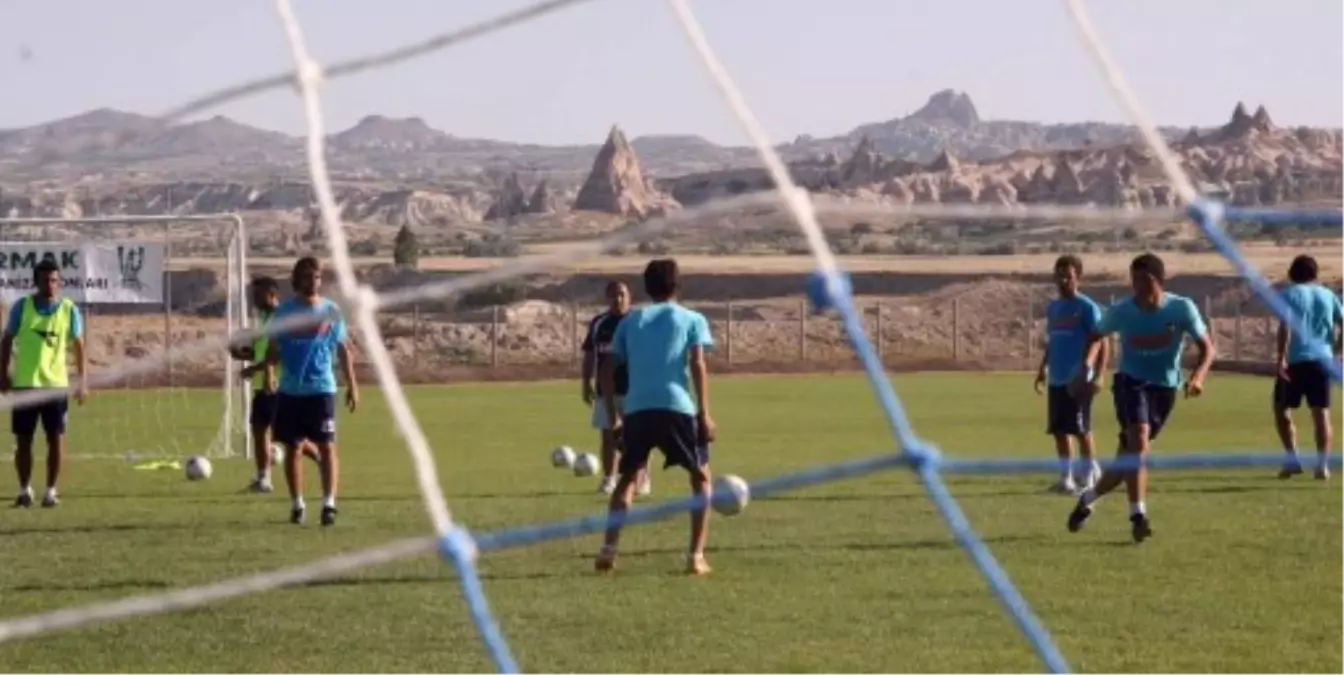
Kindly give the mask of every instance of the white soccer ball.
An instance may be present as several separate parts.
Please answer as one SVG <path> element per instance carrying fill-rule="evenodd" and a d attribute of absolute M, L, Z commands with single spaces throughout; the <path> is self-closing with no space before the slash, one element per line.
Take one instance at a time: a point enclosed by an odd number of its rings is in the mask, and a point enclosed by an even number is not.
<path fill-rule="evenodd" d="M 725 516 L 733 516 L 744 510 L 750 500 L 750 488 L 747 482 L 739 476 L 727 474 L 717 480 L 714 487 L 713 507 L 718 514 Z"/>
<path fill-rule="evenodd" d="M 553 466 L 557 468 L 564 468 L 566 469 L 573 468 L 577 457 L 575 451 L 571 448 L 567 446 L 559 446 L 552 451 L 551 456 L 551 461 Z"/>
<path fill-rule="evenodd" d="M 286 454 L 286 448 L 283 444 L 277 443 L 271 443 L 271 460 L 272 464 L 278 466 L 283 464 Z"/>
<path fill-rule="evenodd" d="M 212 475 L 212 466 L 209 460 L 204 457 L 198 456 L 192 456 L 187 459 L 185 466 L 186 477 L 191 481 L 206 480 Z"/>
<path fill-rule="evenodd" d="M 598 471 L 600 467 L 598 459 L 595 455 L 588 453 L 584 453 L 577 458 L 574 462 L 573 469 L 574 475 L 578 477 L 586 477 L 595 475 Z"/>

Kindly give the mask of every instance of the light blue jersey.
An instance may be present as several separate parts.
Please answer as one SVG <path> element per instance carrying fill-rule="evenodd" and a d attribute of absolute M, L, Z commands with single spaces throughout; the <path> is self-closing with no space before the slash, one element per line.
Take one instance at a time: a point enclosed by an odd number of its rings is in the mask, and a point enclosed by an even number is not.
<path fill-rule="evenodd" d="M 619 324 L 612 341 L 611 354 L 617 361 L 626 363 L 629 376 L 629 388 L 623 404 L 623 414 L 630 414 L 645 410 L 666 410 L 692 415 L 698 414 L 698 407 L 690 388 L 689 357 L 692 347 L 710 348 L 714 345 L 708 321 L 702 314 L 672 302 L 663 302 L 634 310 Z"/>
<path fill-rule="evenodd" d="M 1286 355 L 1289 364 L 1318 361 L 1330 361 L 1333 357 L 1333 346 L 1336 325 L 1344 319 L 1344 312 L 1340 298 L 1320 283 L 1292 284 L 1281 295 L 1295 317 L 1307 330 L 1305 336 L 1291 329 Z"/>
<path fill-rule="evenodd" d="M 315 306 L 298 299 L 286 299 L 277 309 L 271 319 L 272 323 L 307 315 L 325 317 L 321 323 L 283 331 L 273 341 L 273 346 L 278 346 L 278 358 L 282 369 L 278 389 L 280 393 L 293 396 L 307 396 L 337 393 L 338 387 L 334 369 L 335 353 L 338 345 L 346 341 L 347 334 L 346 325 L 337 305 L 324 297 Z"/>
<path fill-rule="evenodd" d="M 11 306 L 5 330 L 12 336 L 17 336 L 21 326 L 24 301 L 20 299 Z M 77 305 L 72 305 L 71 310 L 69 329 L 67 338 L 72 340 L 83 336 L 83 319 Z M 59 307 L 62 299 L 58 296 L 52 299 L 50 303 L 44 305 L 38 296 L 33 294 L 34 308 L 39 316 L 51 316 Z"/>
<path fill-rule="evenodd" d="M 1207 334 L 1207 329 L 1194 302 L 1183 296 L 1168 292 L 1163 294 L 1160 306 L 1152 310 L 1141 309 L 1131 297 L 1113 306 L 1106 312 L 1096 330 L 1100 334 L 1119 333 L 1121 354 L 1118 371 L 1140 381 L 1160 386 L 1175 388 L 1182 384 L 1181 362 L 1185 337 L 1202 338 Z"/>
<path fill-rule="evenodd" d="M 1100 306 L 1086 295 L 1077 294 L 1072 298 L 1059 298 L 1051 301 L 1046 311 L 1047 335 L 1048 339 L 1047 354 L 1048 380 L 1050 386 L 1064 386 L 1069 384 L 1081 362 L 1090 337 L 1096 330 L 1102 316 Z M 1088 378 L 1093 374 L 1089 371 Z"/>

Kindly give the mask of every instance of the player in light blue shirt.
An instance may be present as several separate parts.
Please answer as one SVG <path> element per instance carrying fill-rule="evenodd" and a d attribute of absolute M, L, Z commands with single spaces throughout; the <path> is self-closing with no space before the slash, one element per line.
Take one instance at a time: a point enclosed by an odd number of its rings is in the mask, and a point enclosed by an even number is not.
<path fill-rule="evenodd" d="M 316 258 L 306 257 L 296 261 L 291 279 L 296 296 L 281 303 L 271 320 L 275 325 L 302 319 L 303 325 L 293 328 L 279 328 L 267 355 L 267 390 L 274 388 L 274 364 L 281 366 L 274 437 L 290 449 L 285 458 L 285 474 L 292 500 L 291 523 L 303 523 L 305 511 L 301 454 L 305 445 L 312 444 L 317 448 L 324 497 L 321 518 L 323 526 L 333 525 L 337 514 L 336 501 L 338 474 L 335 421 L 337 384 L 334 362 L 338 358 L 347 384 L 346 405 L 352 413 L 357 407 L 358 389 L 346 333 L 346 325 L 336 304 L 321 295 L 321 268 Z"/>
<path fill-rule="evenodd" d="M 1149 252 L 1133 259 L 1130 268 L 1133 296 L 1109 309 L 1094 333 L 1072 388 L 1076 396 L 1091 395 L 1086 376 L 1095 361 L 1101 342 L 1110 334 L 1119 334 L 1121 355 L 1112 388 L 1116 414 L 1121 428 L 1119 459 L 1133 463 L 1106 471 L 1093 489 L 1084 490 L 1068 520 L 1068 530 L 1077 532 L 1092 513 L 1094 501 L 1125 483 L 1131 508 L 1132 535 L 1137 544 L 1153 534 L 1145 509 L 1147 470 L 1142 464 L 1151 444 L 1168 420 L 1182 385 L 1181 364 L 1186 336 L 1192 338 L 1199 350 L 1199 360 L 1184 388 L 1187 398 L 1202 394 L 1204 380 L 1214 360 L 1214 347 L 1197 308 L 1190 299 L 1164 290 L 1166 275 L 1163 260 Z"/>
<path fill-rule="evenodd" d="M 1066 254 L 1056 260 L 1053 272 L 1059 297 L 1051 301 L 1046 310 L 1046 342 L 1034 385 L 1039 395 L 1048 384 L 1046 433 L 1054 437 L 1061 473 L 1059 481 L 1052 486 L 1052 491 L 1076 495 L 1078 489 L 1073 464 L 1073 438 L 1077 438 L 1083 462 L 1079 469 L 1084 489 L 1094 486 L 1101 473 L 1095 454 L 1095 446 L 1091 429 L 1091 413 L 1092 397 L 1073 397 L 1068 388 L 1088 346 L 1088 341 L 1101 320 L 1101 308 L 1090 298 L 1078 291 L 1084 264 L 1077 256 Z M 1104 373 L 1109 359 L 1108 342 L 1102 341 L 1096 373 Z M 1099 377 L 1090 378 L 1094 391 L 1101 386 L 1103 380 Z"/>
<path fill-rule="evenodd" d="M 621 321 L 612 340 L 610 358 L 601 366 L 601 388 L 607 419 L 616 421 L 613 428 L 621 437 L 625 447 L 618 466 L 619 478 L 609 504 L 610 518 L 604 545 L 594 565 L 599 572 L 614 569 L 623 515 L 629 508 L 638 476 L 656 447 L 666 458 L 665 466 L 680 465 L 690 472 L 693 492 L 707 501 L 712 497 L 709 451 L 716 429 L 709 410 L 707 352 L 714 344 L 708 321 L 702 314 L 676 303 L 680 275 L 674 259 L 651 260 L 644 272 L 644 287 L 654 304 L 634 310 Z M 707 504 L 693 511 L 686 572 L 698 575 L 710 572 L 704 556 L 709 515 Z M 618 411 L 615 396 L 614 376 L 617 364 L 625 364 L 628 374 L 628 390 Z"/>
<path fill-rule="evenodd" d="M 1296 448 L 1296 430 L 1289 410 L 1299 408 L 1305 399 L 1311 411 L 1318 455 L 1315 477 L 1322 481 L 1329 478 L 1328 462 L 1332 431 L 1329 412 L 1332 386 L 1327 364 L 1341 352 L 1341 324 L 1344 314 L 1339 296 L 1318 282 L 1318 262 L 1310 255 L 1299 255 L 1291 262 L 1288 274 L 1291 283 L 1281 297 L 1306 330 L 1304 334 L 1295 333 L 1288 323 L 1280 322 L 1277 337 L 1277 373 L 1273 395 L 1276 428 L 1287 456 L 1279 478 L 1289 478 L 1303 472 Z"/>

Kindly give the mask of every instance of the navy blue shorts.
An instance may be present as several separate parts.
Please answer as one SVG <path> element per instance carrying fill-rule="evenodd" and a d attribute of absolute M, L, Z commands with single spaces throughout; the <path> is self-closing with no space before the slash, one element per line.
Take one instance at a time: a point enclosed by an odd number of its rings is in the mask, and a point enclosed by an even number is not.
<path fill-rule="evenodd" d="M 665 458 L 664 468 L 675 465 L 691 470 L 701 468 L 709 464 L 710 444 L 703 440 L 697 417 L 669 410 L 643 410 L 625 416 L 623 420 L 622 438 L 624 446 L 618 469 L 621 474 L 631 474 L 645 467 L 654 448 L 661 451 Z"/>
<path fill-rule="evenodd" d="M 278 393 L 268 393 L 263 390 L 255 390 L 252 402 L 249 424 L 253 427 L 263 426 L 269 428 L 273 427 L 276 421 L 277 411 L 277 404 Z"/>
<path fill-rule="evenodd" d="M 1080 400 L 1072 396 L 1069 392 L 1067 386 L 1049 386 L 1047 394 L 1047 434 L 1053 435 L 1064 434 L 1076 436 L 1084 436 L 1091 433 L 1091 413 L 1092 397 L 1088 396 Z"/>
<path fill-rule="evenodd" d="M 1330 408 L 1332 383 L 1326 367 L 1321 362 L 1309 361 L 1288 365 L 1288 381 L 1276 376 L 1272 399 L 1277 407 L 1296 409 L 1300 407 L 1304 399 L 1309 407 L 1315 409 L 1326 409 Z"/>
<path fill-rule="evenodd" d="M 57 436 L 63 434 L 66 430 L 68 411 L 68 398 L 61 398 L 11 410 L 11 425 L 12 433 L 16 436 L 26 437 L 33 436 L 36 432 L 39 420 L 44 431 L 47 436 Z M 29 390 L 15 389 L 16 393 L 22 391 L 35 391 Z"/>
<path fill-rule="evenodd" d="M 1127 447 L 1125 440 L 1125 430 L 1132 424 L 1146 423 L 1149 427 L 1149 441 L 1156 439 L 1173 411 L 1177 398 L 1176 388 L 1152 384 L 1117 372 L 1113 379 L 1112 389 L 1117 420 L 1121 428 L 1120 435 L 1121 447 Z"/>
<path fill-rule="evenodd" d="M 335 413 L 336 409 L 335 394 L 324 394 L 297 396 L 279 393 L 277 397 L 274 431 L 275 439 L 291 449 L 297 448 L 298 444 L 305 440 L 315 443 L 329 443 L 335 441 L 336 433 Z"/>

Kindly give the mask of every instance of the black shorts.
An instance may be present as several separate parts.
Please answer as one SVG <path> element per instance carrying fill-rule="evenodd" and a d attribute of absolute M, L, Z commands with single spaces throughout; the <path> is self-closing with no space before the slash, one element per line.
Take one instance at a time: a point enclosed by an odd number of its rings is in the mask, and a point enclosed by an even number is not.
<path fill-rule="evenodd" d="M 1049 386 L 1047 394 L 1047 428 L 1046 433 L 1051 435 L 1064 434 L 1076 436 L 1083 436 L 1091 433 L 1091 415 L 1092 397 L 1088 396 L 1080 400 L 1071 395 L 1066 386 Z"/>
<path fill-rule="evenodd" d="M 1112 389 L 1117 420 L 1121 428 L 1120 435 L 1121 446 L 1125 448 L 1125 430 L 1132 424 L 1146 423 L 1149 427 L 1149 440 L 1156 439 L 1173 411 L 1177 398 L 1176 388 L 1157 385 L 1117 372 L 1113 380 Z"/>
<path fill-rule="evenodd" d="M 689 470 L 701 468 L 709 463 L 710 445 L 703 440 L 698 422 L 695 416 L 669 410 L 643 410 L 624 416 L 622 436 L 624 450 L 619 463 L 619 472 L 623 474 L 633 473 L 646 466 L 652 451 L 656 448 L 662 452 L 665 458 L 664 468 L 675 465 L 681 466 Z"/>
<path fill-rule="evenodd" d="M 31 436 L 35 434 L 39 420 L 46 435 L 55 436 L 63 434 L 66 429 L 68 410 L 68 398 L 62 398 L 12 409 L 11 414 L 11 425 L 12 433 L 17 436 Z M 16 390 L 16 393 L 22 391 L 41 391 L 39 390 Z"/>
<path fill-rule="evenodd" d="M 292 450 L 305 440 L 315 443 L 327 443 L 334 442 L 336 437 L 335 413 L 336 409 L 335 394 L 301 395 L 289 395 L 281 393 L 277 395 L 274 433 L 276 441 L 285 445 Z"/>
<path fill-rule="evenodd" d="M 249 424 L 253 427 L 263 426 L 270 428 L 275 425 L 277 414 L 278 394 L 267 392 L 263 390 L 255 390 L 252 402 Z"/>
<path fill-rule="evenodd" d="M 1300 407 L 1304 399 L 1309 407 L 1315 409 L 1329 409 L 1331 402 L 1331 393 L 1332 385 L 1329 373 L 1323 363 L 1314 361 L 1288 364 L 1288 380 L 1276 376 L 1272 399 L 1277 407 L 1296 409 Z"/>

